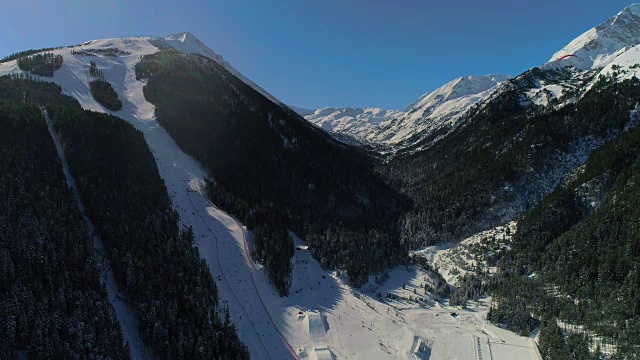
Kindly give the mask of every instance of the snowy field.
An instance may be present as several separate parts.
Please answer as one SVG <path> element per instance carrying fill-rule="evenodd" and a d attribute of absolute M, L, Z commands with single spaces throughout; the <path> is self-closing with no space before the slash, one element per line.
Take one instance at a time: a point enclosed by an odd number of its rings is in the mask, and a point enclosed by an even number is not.
<path fill-rule="evenodd" d="M 401 299 L 381 301 L 374 299 L 376 291 L 416 296 L 424 275 L 418 268 L 398 268 L 391 271 L 389 279 L 373 292 L 357 291 L 346 285 L 338 274 L 323 270 L 299 238 L 295 237 L 294 269 L 291 296 L 281 299 L 270 284 L 262 267 L 250 258 L 252 237 L 239 222 L 213 205 L 205 198 L 203 186 L 205 174 L 200 165 L 180 150 L 168 134 L 155 120 L 154 107 L 144 99 L 142 91 L 145 81 L 136 81 L 134 67 L 140 56 L 158 51 L 144 38 L 98 40 L 87 43 L 72 50 L 89 52 L 93 49 L 116 47 L 131 54 L 112 57 L 99 55 L 91 56 L 72 54 L 70 48 L 53 50 L 64 57 L 64 64 L 51 79 L 41 78 L 61 85 L 65 93 L 76 98 L 85 109 L 110 113 L 93 99 L 89 89 L 89 61 L 96 62 L 123 102 L 123 110 L 112 113 L 131 123 L 144 134 L 184 226 L 193 226 L 197 247 L 217 282 L 222 306 L 228 305 L 241 337 L 255 359 L 538 359 L 531 340 L 501 329 L 486 322 L 487 303 L 471 304 L 468 310 L 455 309 L 434 301 L 419 302 Z M 202 53 L 219 62 L 225 61 L 188 34 L 171 36 L 171 43 L 182 51 Z M 125 335 L 137 333 L 135 314 L 118 310 L 118 317 L 125 328 Z M 19 72 L 16 61 L 0 64 L 0 75 Z M 435 255 L 448 249 L 432 249 Z M 141 349 L 133 356 L 140 358 Z"/>

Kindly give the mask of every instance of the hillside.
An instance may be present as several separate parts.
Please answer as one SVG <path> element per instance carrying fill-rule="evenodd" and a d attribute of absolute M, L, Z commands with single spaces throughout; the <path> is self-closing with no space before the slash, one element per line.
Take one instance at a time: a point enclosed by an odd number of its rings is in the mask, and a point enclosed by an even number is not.
<path fill-rule="evenodd" d="M 386 226 L 399 210 L 403 200 L 384 185 L 372 170 L 373 159 L 363 152 L 339 143 L 286 108 L 267 99 L 255 84 L 233 75 L 224 60 L 177 52 L 164 38 L 134 38 L 93 40 L 80 45 L 53 49 L 65 61 L 52 77 L 41 79 L 58 84 L 63 93 L 72 95 L 84 110 L 112 113 L 91 95 L 92 68 L 111 84 L 123 107 L 116 114 L 141 132 L 150 153 L 140 143 L 141 136 L 112 116 L 78 111 L 76 103 L 68 105 L 72 109 L 49 109 L 69 155 L 69 165 L 78 181 L 78 187 L 105 241 L 105 253 L 112 260 L 115 280 L 126 292 L 117 300 L 139 310 L 143 317 L 130 316 L 120 321 L 122 328 L 129 319 L 138 325 L 126 327 L 128 333 L 139 336 L 157 352 L 181 358 L 193 349 L 191 345 L 226 340 L 223 346 L 205 346 L 195 357 L 234 352 L 242 359 L 244 354 L 233 340 L 234 328 L 254 358 L 294 358 L 298 353 L 289 342 L 298 340 L 287 315 L 291 310 L 286 293 L 294 270 L 286 267 L 294 251 L 288 229 L 315 236 L 316 246 L 311 247 L 326 268 L 347 268 L 353 283 L 362 282 L 370 273 L 402 261 L 402 249 Z M 185 100 L 197 111 L 214 98 L 203 96 L 202 85 L 192 82 L 202 76 L 211 81 L 206 86 L 220 94 L 233 95 L 228 100 L 239 105 L 221 145 L 226 151 L 216 154 L 216 160 L 223 164 L 240 164 L 217 174 L 193 159 L 180 149 L 177 143 L 155 119 L 164 116 L 162 103 L 156 108 L 145 99 L 145 93 L 154 90 L 154 78 L 136 78 L 136 65 L 167 56 L 164 70 L 187 65 L 188 69 L 159 73 L 154 66 L 138 69 L 168 81 L 173 76 L 181 77 L 197 96 Z M 200 281 L 199 289 L 186 291 L 192 298 L 212 293 L 205 276 L 191 261 L 193 257 L 185 242 L 197 247 L 201 266 L 205 266 L 215 282 L 220 303 L 225 308 L 217 308 L 222 324 L 213 322 L 216 333 L 201 339 L 193 337 L 186 343 L 176 329 L 201 332 L 208 326 L 200 322 L 188 325 L 203 310 L 218 302 L 213 298 L 187 301 L 188 307 L 175 309 L 168 299 L 175 278 L 187 286 L 193 281 Z M 16 59 L 0 64 L 0 75 L 29 78 L 19 67 Z M 176 215 L 167 210 L 163 193 L 149 161 L 154 161 Z M 253 190 L 254 185 L 284 194 L 291 204 L 269 202 L 275 194 Z M 250 232 L 235 219 L 212 204 L 209 198 L 240 216 L 254 231 Z M 36 104 L 47 105 L 50 99 L 71 99 L 52 92 L 38 96 Z M 227 187 L 246 190 L 252 204 L 220 185 L 226 180 Z M 170 259 L 149 262 L 147 243 L 156 243 L 151 251 L 157 260 L 173 253 Z M 169 291 L 157 293 L 159 278 L 167 278 Z M 246 143 L 251 151 L 259 150 L 249 162 L 243 162 Z M 380 337 L 362 333 L 363 342 L 379 343 Z M 17 100 L 32 92 L 19 90 L 7 93 Z M 263 178 L 250 176 L 253 167 L 263 172 Z M 284 120 L 271 123 L 265 111 Z M 157 82 L 175 91 L 176 82 Z M 333 278 L 330 272 L 321 269 L 322 279 Z M 174 238 L 176 217 L 180 224 L 180 233 Z M 244 167 L 245 179 L 232 172 Z M 199 127 L 199 132 L 211 135 L 213 129 Z M 182 322 L 176 325 L 171 319 L 181 313 Z M 200 136 L 201 145 L 210 145 L 210 140 Z M 287 194 L 290 183 L 299 193 Z M 90 132 L 100 133 L 99 141 L 90 137 Z M 164 241 L 174 242 L 176 246 L 165 248 Z M 128 162 L 120 151 L 130 151 Z M 284 180 L 284 184 L 273 183 L 272 178 Z M 136 241 L 120 243 L 125 236 Z M 155 296 L 154 307 L 146 300 Z M 405 352 L 405 344 L 397 352 Z M 185 273 L 194 275 L 183 279 Z"/>
<path fill-rule="evenodd" d="M 251 227 L 266 224 L 271 227 L 286 227 L 305 237 L 312 247 L 312 251 L 324 266 L 345 268 L 356 285 L 370 274 L 383 269 L 397 261 L 401 253 L 401 247 L 388 224 L 392 224 L 405 202 L 372 171 L 374 159 L 358 149 L 339 143 L 287 108 L 272 102 L 258 91 L 236 78 L 217 62 L 202 56 L 182 54 L 171 50 L 164 50 L 146 57 L 135 68 L 139 79 L 149 79 L 144 89 L 145 98 L 156 107 L 158 121 L 185 151 L 203 164 L 211 176 L 209 191 L 212 200 L 241 219 Z M 273 259 L 273 263 L 290 259 Z M 371 233 L 377 240 L 371 242 Z M 235 154 L 229 158 L 223 154 Z"/>
<path fill-rule="evenodd" d="M 33 175 L 27 183 L 18 173 L 11 177 L 24 183 L 17 187 L 8 182 L 6 196 L 13 197 L 14 188 L 30 192 L 10 212 L 30 223 L 36 233 L 1 231 L 8 246 L 2 268 L 18 270 L 18 274 L 3 273 L 10 299 L 24 298 L 16 303 L 23 311 L 13 305 L 8 306 L 7 318 L 16 318 L 16 325 L 4 329 L 0 350 L 10 358 L 26 353 L 43 358 L 93 357 L 126 358 L 249 358 L 248 349 L 239 339 L 227 308 L 219 303 L 219 293 L 211 273 L 194 246 L 194 230 L 180 228 L 179 216 L 172 208 L 171 200 L 143 134 L 123 119 L 79 108 L 94 100 L 90 93 L 89 64 L 94 61 L 107 70 L 107 77 L 113 76 L 114 55 L 75 55 L 77 47 L 58 50 L 68 62 L 52 74 L 52 81 L 60 80 L 61 86 L 47 82 L 29 80 L 30 76 L 20 73 L 0 77 L 0 100 L 18 103 L 25 102 L 24 107 L 1 114 L 9 136 L 14 136 L 3 158 L 7 168 Z M 41 250 L 34 252 L 19 244 L 32 238 L 42 242 Z M 51 136 L 48 131 L 41 108 L 45 108 L 52 119 Z M 65 154 L 68 161 L 66 184 L 59 163 Z M 62 91 L 88 94 L 77 99 L 63 95 Z M 70 91 L 82 75 L 86 75 L 86 82 Z M 51 140 L 52 136 L 59 143 L 60 159 Z M 46 204 L 45 212 L 34 208 L 35 204 Z M 91 50 L 100 53 L 104 51 L 93 43 Z M 12 209 L 14 201 L 9 199 L 6 209 Z M 89 107 L 103 110 L 95 101 Z M 126 84 L 116 82 L 116 90 Z M 15 60 L 8 68 L 15 70 Z M 24 249 L 33 253 L 25 257 Z M 78 191 L 72 195 L 69 186 Z M 76 73 L 68 77 L 70 69 Z"/>
<path fill-rule="evenodd" d="M 521 329 L 523 325 L 515 319 L 522 318 L 522 311 L 530 312 L 544 321 L 540 337 L 541 348 L 549 359 L 572 351 L 571 336 L 567 342 L 552 340 L 559 325 L 579 339 L 586 333 L 591 350 L 598 348 L 605 353 L 617 352 L 619 358 L 633 358 L 640 353 L 640 306 L 640 277 L 638 273 L 638 260 L 640 256 L 640 238 L 637 231 L 638 173 L 640 162 L 640 127 L 625 132 L 593 152 L 585 164 L 567 176 L 559 186 L 537 206 L 522 215 L 518 223 L 518 231 L 512 240 L 512 251 L 501 262 L 503 281 L 495 289 L 495 307 L 490 314 L 491 319 L 515 329 Z"/>
<path fill-rule="evenodd" d="M 626 49 L 604 67 L 586 70 L 574 67 L 571 62 L 552 62 L 526 72 L 500 84 L 486 101 L 470 108 L 460 126 L 434 144 L 428 138 L 399 151 L 387 164 L 378 168 L 386 176 L 393 187 L 399 188 L 415 202 L 416 206 L 402 223 L 402 240 L 424 245 L 453 238 L 459 239 L 481 230 L 489 229 L 512 219 L 535 204 L 556 187 L 563 176 L 584 162 L 591 151 L 597 148 L 605 141 L 615 137 L 626 127 L 633 126 L 629 114 L 636 107 L 638 62 L 637 38 L 621 45 Z M 634 25 L 621 22 L 613 25 L 615 29 Z"/>
<path fill-rule="evenodd" d="M 37 357 L 65 357 L 256 358 L 487 358 L 535 359 L 538 346 L 545 359 L 592 359 L 600 352 L 622 358 L 638 357 L 639 247 L 637 226 L 639 154 L 640 40 L 636 33 L 640 12 L 635 4 L 576 39 L 546 62 L 515 77 L 492 75 L 457 78 L 398 112 L 374 108 L 306 110 L 287 106 L 239 72 L 189 32 L 161 38 L 142 37 L 94 40 L 74 46 L 19 52 L 0 64 L 0 118 L 8 130 L 0 159 L 8 170 L 0 185 L 5 191 L 0 198 L 10 211 L 2 214 L 4 229 L 0 234 L 0 280 L 10 302 L 3 308 L 11 326 L 0 327 L 0 350 L 10 358 L 33 350 Z M 44 323 L 47 336 L 29 327 L 30 322 Z M 74 341 L 84 322 L 86 344 Z M 557 62 L 570 50 L 575 56 Z M 96 93 L 95 79 L 105 82 Z M 95 322 L 86 320 L 95 311 Z"/>
<path fill-rule="evenodd" d="M 95 358 L 130 359 L 129 348 L 123 342 L 122 330 L 106 291 L 100 280 L 100 262 L 94 251 L 91 236 L 63 174 L 63 170 L 44 118 L 35 102 L 49 98 L 49 94 L 60 93 L 57 85 L 0 77 L 0 167 L 4 170 L 0 180 L 0 250 L 0 314 L 4 322 L 0 326 L 0 358 L 12 359 L 22 357 L 45 358 Z M 25 89 L 29 95 L 26 103 L 20 104 L 14 96 L 24 94 Z M 69 98 L 71 106 L 77 104 Z"/>

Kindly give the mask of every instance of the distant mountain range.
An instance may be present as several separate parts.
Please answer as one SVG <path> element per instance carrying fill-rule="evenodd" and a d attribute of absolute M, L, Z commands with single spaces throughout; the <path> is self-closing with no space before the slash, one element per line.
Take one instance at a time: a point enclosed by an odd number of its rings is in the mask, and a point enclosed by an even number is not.
<path fill-rule="evenodd" d="M 422 142 L 421 148 L 427 147 L 444 136 L 464 122 L 466 111 L 476 104 L 480 106 L 498 89 L 498 85 L 513 77 L 503 74 L 460 77 L 449 82 L 434 91 L 425 94 L 402 110 L 386 110 L 378 108 L 322 108 L 313 110 L 291 107 L 298 113 L 312 123 L 342 139 L 346 136 L 365 144 L 382 145 L 385 150 L 394 152 Z M 629 51 L 640 42 L 640 5 L 633 4 L 603 23 L 585 32 L 552 56 L 548 63 L 543 65 L 541 69 L 566 69 L 573 66 L 577 70 L 604 69 L 608 64 L 633 61 L 635 50 Z M 568 84 L 542 82 L 523 95 L 533 103 L 540 105 L 545 104 L 551 99 L 559 97 Z M 557 59 L 565 55 L 576 55 L 565 59 L 558 63 Z"/>

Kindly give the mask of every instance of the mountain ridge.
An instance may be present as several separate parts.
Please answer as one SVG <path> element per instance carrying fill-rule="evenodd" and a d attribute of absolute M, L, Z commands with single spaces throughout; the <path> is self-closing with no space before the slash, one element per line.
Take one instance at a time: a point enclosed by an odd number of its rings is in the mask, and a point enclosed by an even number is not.
<path fill-rule="evenodd" d="M 512 77 L 505 75 L 486 75 L 455 78 L 437 89 L 423 95 L 400 112 L 381 120 L 364 112 L 356 119 L 352 117 L 339 118 L 335 115 L 341 111 L 347 112 L 349 108 L 339 108 L 323 117 L 316 113 L 303 116 L 308 120 L 330 132 L 349 135 L 365 143 L 377 144 L 389 149 L 391 153 L 406 149 L 413 151 L 427 148 L 464 122 L 464 113 L 474 105 L 481 104 L 497 91 L 503 91 L 498 86 Z M 626 7 L 617 14 L 578 36 L 562 48 L 553 54 L 548 62 L 540 65 L 539 69 L 570 73 L 566 79 L 532 79 L 522 95 L 523 103 L 538 106 L 561 106 L 567 101 L 575 101 L 567 96 L 578 88 L 574 79 L 590 78 L 595 79 L 601 74 L 609 74 L 615 71 L 612 66 L 633 66 L 637 50 L 636 46 L 640 45 L 640 2 Z M 492 77 L 496 79 L 489 86 L 469 87 L 466 92 L 463 85 L 467 82 L 485 82 Z M 559 61 L 558 59 L 566 55 L 576 55 Z M 600 73 L 595 75 L 588 72 L 600 69 Z M 636 71 L 631 71 L 626 77 L 632 76 Z M 461 86 L 464 90 L 457 92 L 457 87 Z M 534 68 L 523 73 L 530 73 Z"/>
<path fill-rule="evenodd" d="M 433 91 L 424 94 L 402 110 L 388 110 L 374 107 L 364 108 L 337 108 L 329 107 L 317 109 L 312 113 L 304 116 L 307 120 L 329 132 L 342 134 L 351 136 L 362 142 L 382 145 L 390 147 L 402 147 L 403 142 L 414 143 L 446 126 L 454 127 L 461 114 L 470 107 L 487 98 L 499 83 L 511 78 L 510 76 L 501 74 L 489 74 L 487 75 L 472 75 L 453 79 Z"/>

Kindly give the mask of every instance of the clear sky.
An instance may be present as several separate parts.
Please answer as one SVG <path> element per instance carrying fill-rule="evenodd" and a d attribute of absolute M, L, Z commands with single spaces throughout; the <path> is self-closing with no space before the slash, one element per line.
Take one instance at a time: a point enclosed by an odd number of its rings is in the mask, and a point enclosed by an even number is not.
<path fill-rule="evenodd" d="M 6 0 L 0 7 L 1 40 L 0 56 L 26 49 L 75 44 L 98 38 L 145 35 L 164 36 L 179 32 L 190 31 L 245 75 L 288 104 L 310 108 L 333 106 L 403 108 L 424 93 L 432 90 L 456 77 L 475 74 L 504 73 L 515 75 L 547 61 L 551 55 L 575 37 L 617 13 L 632 2 L 613 0 L 541 0 L 533 1 L 491 0 L 159 0 L 149 1 L 115 0 Z"/>

